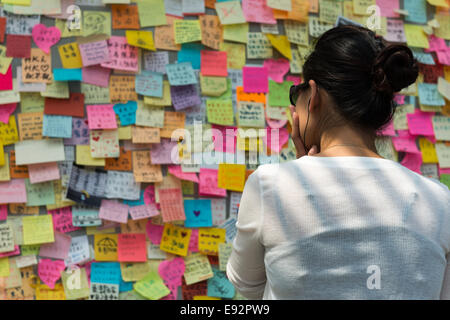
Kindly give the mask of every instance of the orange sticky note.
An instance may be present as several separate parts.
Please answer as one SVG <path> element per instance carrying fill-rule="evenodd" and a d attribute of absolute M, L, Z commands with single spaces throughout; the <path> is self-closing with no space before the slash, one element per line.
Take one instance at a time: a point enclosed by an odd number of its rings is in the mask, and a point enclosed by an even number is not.
<path fill-rule="evenodd" d="M 94 234 L 94 243 L 95 261 L 118 261 L 118 234 Z"/>
<path fill-rule="evenodd" d="M 246 166 L 242 164 L 230 164 L 220 163 L 218 171 L 218 187 L 229 190 L 240 192 L 242 192 L 244 188 L 246 171 Z"/>

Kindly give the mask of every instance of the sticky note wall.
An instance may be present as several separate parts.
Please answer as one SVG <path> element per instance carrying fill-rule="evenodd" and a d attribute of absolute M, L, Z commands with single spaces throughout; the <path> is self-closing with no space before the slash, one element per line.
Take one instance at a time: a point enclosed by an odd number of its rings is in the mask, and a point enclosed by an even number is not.
<path fill-rule="evenodd" d="M 302 82 L 302 66 L 315 38 L 338 23 L 374 24 L 378 34 L 390 42 L 406 43 L 421 64 L 418 81 L 394 96 L 398 107 L 391 123 L 382 129 L 375 143 L 380 154 L 418 173 L 450 185 L 450 4 L 448 0 L 372 0 L 245 0 L 239 1 L 189 0 L 2 0 L 0 8 L 0 299 L 90 299 L 94 300 L 117 299 L 183 300 L 202 299 L 243 299 L 226 278 L 226 264 L 231 252 L 240 200 L 246 179 L 261 163 L 295 160 L 295 148 L 289 138 L 290 124 L 288 91 L 291 85 Z M 374 19 L 372 5 L 378 5 L 379 19 Z M 250 159 L 252 151 L 258 157 Z"/>

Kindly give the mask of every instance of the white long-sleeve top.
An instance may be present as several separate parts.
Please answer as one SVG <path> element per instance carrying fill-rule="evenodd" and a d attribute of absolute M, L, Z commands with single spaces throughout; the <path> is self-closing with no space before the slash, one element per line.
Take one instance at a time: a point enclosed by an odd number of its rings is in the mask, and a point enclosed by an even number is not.
<path fill-rule="evenodd" d="M 227 276 L 241 294 L 250 299 L 450 299 L 450 216 L 450 192 L 447 186 L 435 179 L 424 177 L 391 160 L 378 158 L 349 156 L 341 157 L 323 157 L 305 156 L 296 160 L 280 164 L 261 165 L 247 180 L 240 204 L 237 225 L 237 234 L 233 242 L 233 249 L 227 265 Z"/>

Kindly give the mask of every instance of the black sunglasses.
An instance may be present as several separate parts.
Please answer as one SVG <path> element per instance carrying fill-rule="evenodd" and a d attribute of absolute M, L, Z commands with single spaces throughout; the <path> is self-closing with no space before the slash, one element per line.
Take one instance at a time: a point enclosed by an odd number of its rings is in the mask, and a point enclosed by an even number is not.
<path fill-rule="evenodd" d="M 293 106 L 296 106 L 296 103 L 300 94 L 303 90 L 307 89 L 309 85 L 308 82 L 303 82 L 298 85 L 292 85 L 290 88 L 289 96 L 290 102 Z"/>

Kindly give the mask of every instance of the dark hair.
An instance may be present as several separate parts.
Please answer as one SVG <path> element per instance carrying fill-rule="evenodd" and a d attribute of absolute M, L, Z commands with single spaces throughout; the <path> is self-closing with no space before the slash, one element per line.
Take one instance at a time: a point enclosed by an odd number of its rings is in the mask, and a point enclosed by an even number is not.
<path fill-rule="evenodd" d="M 415 82 L 418 75 L 418 63 L 414 58 L 412 52 L 407 46 L 395 44 L 386 46 L 385 42 L 372 31 L 362 27 L 346 25 L 333 28 L 322 34 L 318 39 L 313 50 L 306 59 L 303 69 L 304 81 L 314 80 L 319 87 L 323 87 L 334 99 L 338 108 L 337 112 L 345 119 L 360 127 L 377 130 L 389 122 L 392 118 L 396 106 L 393 100 L 395 93 Z"/>

